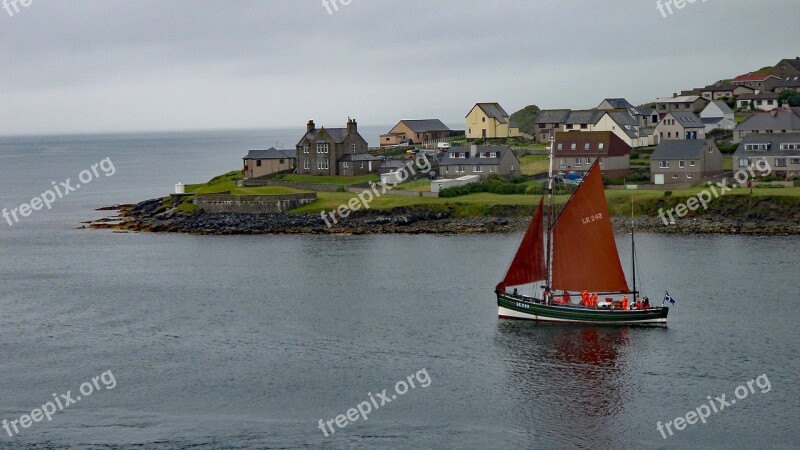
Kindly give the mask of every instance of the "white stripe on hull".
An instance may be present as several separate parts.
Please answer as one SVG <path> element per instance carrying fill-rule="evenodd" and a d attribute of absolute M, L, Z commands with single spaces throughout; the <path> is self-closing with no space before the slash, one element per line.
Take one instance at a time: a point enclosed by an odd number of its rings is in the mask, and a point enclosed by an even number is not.
<path fill-rule="evenodd" d="M 539 321 L 553 322 L 576 323 L 605 324 L 633 324 L 656 323 L 666 323 L 666 318 L 659 318 L 644 320 L 618 321 L 620 320 L 610 321 L 580 320 L 553 318 L 549 317 L 536 315 L 512 310 L 499 306 L 498 309 L 498 316 L 501 317 Z"/>

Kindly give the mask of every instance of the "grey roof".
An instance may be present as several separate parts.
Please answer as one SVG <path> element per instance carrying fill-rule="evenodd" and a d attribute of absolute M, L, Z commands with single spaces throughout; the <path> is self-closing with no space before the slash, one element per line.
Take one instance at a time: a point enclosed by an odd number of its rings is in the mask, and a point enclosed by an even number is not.
<path fill-rule="evenodd" d="M 381 166 L 381 167 L 386 168 L 401 168 L 405 166 L 411 162 L 411 160 L 397 159 L 386 159 Z"/>
<path fill-rule="evenodd" d="M 708 118 L 701 118 L 701 122 L 702 121 L 704 125 L 715 125 L 721 122 L 725 118 L 721 117 L 710 117 Z"/>
<path fill-rule="evenodd" d="M 465 165 L 473 164 L 486 165 L 498 165 L 507 152 L 513 153 L 510 147 L 506 146 L 477 146 L 476 157 L 469 157 L 470 151 L 470 146 L 459 146 L 448 149 L 447 154 L 440 159 L 440 166 Z M 477 156 L 486 152 L 496 152 L 498 157 L 492 158 L 479 158 Z M 466 158 L 457 158 L 451 157 L 457 153 L 466 153 Z"/>
<path fill-rule="evenodd" d="M 363 161 L 378 161 L 383 159 L 379 157 L 372 155 L 368 153 L 359 153 L 355 154 L 346 154 L 341 157 L 338 161 L 356 161 L 354 162 Z"/>
<path fill-rule="evenodd" d="M 263 160 L 268 159 L 296 159 L 296 150 L 278 150 L 273 147 L 266 150 L 250 150 L 247 155 L 243 159 L 253 159 L 257 160 L 259 159 Z"/>
<path fill-rule="evenodd" d="M 607 112 L 602 110 L 580 110 L 576 111 L 572 111 L 569 115 L 566 120 L 566 124 L 594 124 Z"/>
<path fill-rule="evenodd" d="M 774 86 L 777 88 L 796 88 L 800 87 L 800 76 L 791 76 L 784 78 Z"/>
<path fill-rule="evenodd" d="M 558 109 L 556 110 L 543 110 L 538 113 L 535 120 L 535 124 L 560 123 L 565 123 L 567 118 L 570 114 L 571 110 L 567 109 Z"/>
<path fill-rule="evenodd" d="M 787 111 L 784 109 L 776 109 L 769 112 L 759 113 L 754 115 L 745 121 L 737 125 L 736 130 L 752 131 L 755 130 L 777 130 L 800 131 L 800 117 L 793 112 Z"/>
<path fill-rule="evenodd" d="M 700 89 L 701 91 L 724 92 L 728 91 L 732 91 L 741 86 L 735 85 L 728 83 L 716 83 L 711 85 L 710 85 Z"/>
<path fill-rule="evenodd" d="M 438 119 L 424 119 L 422 120 L 404 120 L 400 121 L 405 124 L 413 132 L 418 133 L 433 131 L 451 131 L 446 125 Z"/>
<path fill-rule="evenodd" d="M 476 105 L 489 117 L 497 120 L 501 123 L 507 123 L 510 116 L 506 112 L 498 103 L 477 103 Z"/>
<path fill-rule="evenodd" d="M 683 96 L 669 97 L 665 97 L 657 98 L 656 101 L 658 103 L 692 103 L 696 101 L 702 97 L 695 95 L 681 95 Z"/>
<path fill-rule="evenodd" d="M 685 111 L 681 111 L 679 112 L 672 112 L 667 114 L 671 115 L 676 121 L 676 122 L 685 128 L 705 128 L 703 123 L 698 116 L 691 112 Z"/>
<path fill-rule="evenodd" d="M 626 109 L 633 108 L 633 105 L 628 102 L 625 98 L 607 98 L 602 101 L 609 103 L 614 109 Z"/>
<path fill-rule="evenodd" d="M 800 133 L 771 133 L 769 134 L 753 134 L 745 136 L 734 154 L 734 158 L 745 157 L 773 156 L 784 157 L 800 157 L 800 150 L 780 150 L 780 144 L 790 143 L 800 145 Z M 771 144 L 769 149 L 765 151 L 751 150 L 745 150 L 745 144 L 755 144 L 753 143 Z"/>
<path fill-rule="evenodd" d="M 720 100 L 714 100 L 705 108 L 707 108 L 712 104 L 716 105 L 721 110 L 723 114 L 732 114 L 733 112 L 728 105 L 724 102 Z"/>
<path fill-rule="evenodd" d="M 508 124 L 509 122 L 509 128 L 519 128 L 518 126 L 514 120 L 509 119 Z"/>
<path fill-rule="evenodd" d="M 786 59 L 787 62 L 795 68 L 795 69 L 800 70 L 800 57 L 798 57 L 794 59 Z"/>
<path fill-rule="evenodd" d="M 324 130 L 337 144 L 342 143 L 347 135 L 347 128 L 316 128 L 310 132 L 306 132 L 297 144 L 307 139 L 310 141 L 317 137 L 318 134 Z"/>
<path fill-rule="evenodd" d="M 651 156 L 651 161 L 656 160 L 690 159 L 695 158 L 699 159 L 703 157 L 705 142 L 704 140 L 667 140 L 661 142 L 657 147 Z"/>
<path fill-rule="evenodd" d="M 631 109 L 631 113 L 636 115 L 649 116 L 653 115 L 655 113 L 655 109 L 654 108 L 644 107 L 637 107 Z"/>
<path fill-rule="evenodd" d="M 772 92 L 763 92 L 756 94 L 751 94 L 749 93 L 740 95 L 736 100 L 757 100 L 770 99 L 774 100 L 779 98 L 779 94 Z"/>

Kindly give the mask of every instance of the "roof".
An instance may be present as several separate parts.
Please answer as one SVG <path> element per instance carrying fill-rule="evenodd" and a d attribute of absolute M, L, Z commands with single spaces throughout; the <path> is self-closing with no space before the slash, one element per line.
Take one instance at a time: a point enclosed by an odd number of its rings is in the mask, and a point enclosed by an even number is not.
<path fill-rule="evenodd" d="M 763 92 L 756 94 L 743 94 L 738 97 L 737 100 L 750 100 L 771 99 L 779 99 L 779 94 L 772 92 Z"/>
<path fill-rule="evenodd" d="M 706 142 L 703 140 L 668 140 L 660 142 L 651 156 L 650 160 L 664 160 L 702 158 Z"/>
<path fill-rule="evenodd" d="M 351 154 L 349 153 L 342 156 L 338 161 L 377 161 L 384 159 L 367 153 L 363 153 Z"/>
<path fill-rule="evenodd" d="M 447 152 L 440 160 L 440 166 L 466 165 L 470 164 L 487 165 L 498 165 L 509 151 L 515 159 L 516 157 L 510 147 L 506 146 L 477 146 L 477 148 L 476 157 L 469 157 L 470 151 L 470 146 L 460 146 L 458 147 L 451 147 Z M 497 157 L 493 158 L 479 158 L 477 155 L 487 152 L 496 152 Z M 466 153 L 466 158 L 453 158 L 452 155 L 458 153 Z"/>
<path fill-rule="evenodd" d="M 695 95 L 683 95 L 685 96 L 665 97 L 657 98 L 656 101 L 658 103 L 692 103 L 696 101 L 702 97 Z"/>
<path fill-rule="evenodd" d="M 628 102 L 625 98 L 607 98 L 602 101 L 607 102 L 615 109 L 626 109 L 633 108 L 633 105 Z"/>
<path fill-rule="evenodd" d="M 795 68 L 795 69 L 800 70 L 800 57 L 796 57 L 795 59 L 785 59 L 780 62 L 784 62 L 784 61 L 788 63 Z"/>
<path fill-rule="evenodd" d="M 412 132 L 419 133 L 431 131 L 451 131 L 446 125 L 438 119 L 424 119 L 422 120 L 401 120 L 400 122 L 405 124 Z"/>
<path fill-rule="evenodd" d="M 743 122 L 737 125 L 736 130 L 738 131 L 742 130 L 747 131 L 760 130 L 783 130 L 800 131 L 800 118 L 795 111 L 788 111 L 784 109 L 775 109 L 773 111 L 755 114 Z"/>
<path fill-rule="evenodd" d="M 724 102 L 720 100 L 715 100 L 710 103 L 709 104 L 706 108 L 710 107 L 712 103 L 713 104 L 719 108 L 722 112 L 724 114 L 732 114 L 733 112 L 728 105 Z"/>
<path fill-rule="evenodd" d="M 725 119 L 723 118 L 725 117 L 711 117 L 707 118 L 701 118 L 701 122 L 702 121 L 704 125 L 714 125 L 718 124 Z"/>
<path fill-rule="evenodd" d="M 735 85 L 728 83 L 718 83 L 716 84 L 712 84 L 700 89 L 700 91 L 722 92 L 733 91 L 740 86 Z M 750 89 L 752 88 L 747 88 Z"/>
<path fill-rule="evenodd" d="M 735 158 L 743 157 L 766 156 L 800 157 L 800 150 L 780 150 L 780 144 L 790 143 L 800 145 L 800 133 L 773 133 L 769 134 L 753 134 L 745 136 L 734 154 Z M 758 144 L 756 143 L 767 144 L 771 144 L 769 149 L 765 151 L 753 150 L 745 150 L 745 144 Z"/>
<path fill-rule="evenodd" d="M 299 142 L 301 142 L 306 139 L 311 140 L 315 139 L 322 131 L 325 131 L 337 144 L 342 143 L 347 135 L 347 128 L 323 128 L 317 128 L 303 135 Z"/>
<path fill-rule="evenodd" d="M 683 128 L 705 128 L 703 123 L 698 116 L 691 112 L 685 111 L 681 111 L 679 112 L 672 112 L 667 114 L 673 117 Z"/>
<path fill-rule="evenodd" d="M 296 159 L 296 150 L 278 150 L 273 147 L 266 150 L 250 150 L 246 156 L 242 159 L 266 160 L 267 159 Z"/>
<path fill-rule="evenodd" d="M 557 123 L 565 123 L 567 118 L 570 114 L 571 110 L 567 109 L 559 109 L 555 110 L 544 110 L 540 111 L 537 115 L 534 123 L 538 124 Z"/>
<path fill-rule="evenodd" d="M 747 74 L 738 76 L 731 81 L 734 82 L 743 82 L 760 81 L 764 81 L 771 77 L 775 76 L 768 74 L 757 74 L 749 73 Z"/>
<path fill-rule="evenodd" d="M 602 110 L 578 110 L 576 111 L 571 111 L 566 120 L 566 124 L 594 124 L 607 112 Z"/>
<path fill-rule="evenodd" d="M 557 157 L 573 156 L 592 155 L 599 153 L 610 157 L 617 156 L 623 156 L 629 154 L 631 147 L 611 131 L 593 131 L 589 132 L 575 131 L 568 132 L 557 132 L 555 136 L 556 148 L 555 153 Z M 597 146 L 593 144 L 604 143 L 604 149 L 599 151 Z M 571 144 L 576 144 L 576 150 L 571 150 Z M 585 150 L 585 144 L 589 144 L 590 151 Z M 563 144 L 562 150 L 558 150 L 559 144 Z"/>
<path fill-rule="evenodd" d="M 475 107 L 476 106 L 480 108 L 488 117 L 493 118 L 497 120 L 501 123 L 506 123 L 510 117 L 501 106 L 497 103 L 476 103 Z"/>
<path fill-rule="evenodd" d="M 654 108 L 644 107 L 635 107 L 637 108 L 632 108 L 631 112 L 636 115 L 646 116 L 650 116 L 654 114 L 655 114 L 656 110 Z"/>
<path fill-rule="evenodd" d="M 800 76 L 790 76 L 782 79 L 774 86 L 777 88 L 796 88 L 800 87 Z"/>

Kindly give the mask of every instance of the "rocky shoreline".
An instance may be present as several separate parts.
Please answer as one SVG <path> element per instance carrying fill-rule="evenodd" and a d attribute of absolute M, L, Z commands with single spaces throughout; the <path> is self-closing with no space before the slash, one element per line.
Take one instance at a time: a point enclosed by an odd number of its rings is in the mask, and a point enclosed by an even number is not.
<path fill-rule="evenodd" d="M 337 234 L 350 235 L 373 234 L 441 234 L 482 233 L 503 233 L 524 231 L 530 219 L 526 216 L 512 215 L 506 217 L 453 217 L 449 212 L 435 212 L 422 209 L 396 208 L 390 211 L 360 211 L 329 227 L 319 215 L 301 214 L 239 214 L 198 212 L 190 214 L 164 208 L 164 199 L 152 199 L 133 205 L 120 205 L 98 209 L 105 211 L 117 211 L 117 216 L 84 223 L 84 228 L 109 229 L 121 232 L 168 232 L 215 235 L 258 234 Z M 679 220 L 673 225 L 665 225 L 659 217 L 633 217 L 633 225 L 637 231 L 670 234 L 760 234 L 771 235 L 800 234 L 800 217 L 758 217 L 733 218 L 711 213 L 701 216 Z M 631 218 L 613 217 L 612 222 L 616 231 L 625 232 L 631 228 Z"/>

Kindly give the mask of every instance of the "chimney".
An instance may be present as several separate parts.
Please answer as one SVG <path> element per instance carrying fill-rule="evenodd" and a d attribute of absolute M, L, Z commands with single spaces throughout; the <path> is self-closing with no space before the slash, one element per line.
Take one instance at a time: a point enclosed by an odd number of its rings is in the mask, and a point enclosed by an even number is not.
<path fill-rule="evenodd" d="M 673 93 L 673 98 L 675 98 L 679 95 L 677 93 Z"/>
<path fill-rule="evenodd" d="M 776 117 L 778 113 L 778 109 L 774 109 L 770 111 L 770 115 L 773 117 Z"/>
<path fill-rule="evenodd" d="M 471 144 L 470 147 L 470 158 L 473 158 L 477 156 L 478 148 L 479 147 L 475 144 Z"/>
<path fill-rule="evenodd" d="M 314 121 L 313 120 L 309 120 L 307 123 L 307 133 L 314 131 L 315 127 Z"/>
<path fill-rule="evenodd" d="M 348 134 L 352 132 L 357 132 L 357 123 L 355 119 L 352 119 L 348 117 L 347 126 L 347 130 Z"/>

